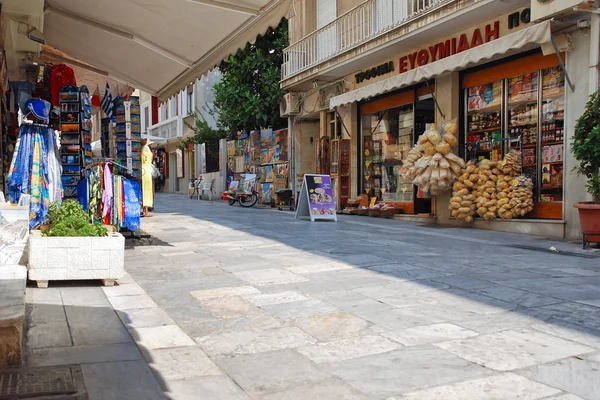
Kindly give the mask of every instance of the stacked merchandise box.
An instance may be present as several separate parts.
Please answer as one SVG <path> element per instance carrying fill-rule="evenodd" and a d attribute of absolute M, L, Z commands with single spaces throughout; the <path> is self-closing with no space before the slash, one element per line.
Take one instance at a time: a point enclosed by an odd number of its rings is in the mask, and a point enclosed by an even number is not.
<path fill-rule="evenodd" d="M 141 140 L 140 110 L 139 97 L 131 97 L 127 100 L 120 96 L 115 99 L 116 125 L 116 142 L 117 158 L 121 164 L 132 170 L 132 176 L 136 179 L 141 180 L 142 176 L 141 153 L 142 149 Z"/>
<path fill-rule="evenodd" d="M 74 85 L 65 85 L 60 92 L 60 111 L 61 133 L 61 149 L 62 181 L 64 192 L 63 198 L 68 199 L 77 198 L 77 185 L 80 179 L 84 160 L 82 159 L 84 154 L 82 148 L 83 137 L 81 128 L 82 120 L 84 116 L 82 109 L 82 100 L 80 96 L 80 89 Z"/>
<path fill-rule="evenodd" d="M 115 146 L 114 141 L 113 129 L 113 125 L 110 120 L 110 118 L 102 118 L 101 123 L 101 137 L 102 153 L 103 157 L 108 158 L 114 158 L 114 154 L 113 150 Z"/>
<path fill-rule="evenodd" d="M 92 157 L 92 122 L 91 101 L 91 97 L 88 88 L 84 85 L 80 87 L 81 109 L 81 121 L 80 128 L 81 126 L 82 145 L 84 150 L 83 165 L 85 167 L 93 162 Z"/>

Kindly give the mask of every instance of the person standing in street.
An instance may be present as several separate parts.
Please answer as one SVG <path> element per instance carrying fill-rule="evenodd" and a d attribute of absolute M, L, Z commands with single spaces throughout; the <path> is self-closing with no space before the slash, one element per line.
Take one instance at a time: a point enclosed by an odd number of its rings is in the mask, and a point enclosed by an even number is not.
<path fill-rule="evenodd" d="M 154 185 L 153 186 L 154 170 L 154 166 L 152 163 L 153 155 L 150 146 L 153 143 L 147 139 L 142 139 L 142 144 L 142 203 L 144 210 L 144 217 L 152 217 L 148 212 L 148 209 L 153 207 Z"/>

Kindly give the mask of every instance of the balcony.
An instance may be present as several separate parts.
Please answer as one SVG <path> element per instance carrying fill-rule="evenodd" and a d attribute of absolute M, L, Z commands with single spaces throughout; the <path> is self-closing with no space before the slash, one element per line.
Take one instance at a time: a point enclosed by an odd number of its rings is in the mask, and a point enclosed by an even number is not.
<path fill-rule="evenodd" d="M 148 128 L 148 135 L 162 138 L 167 139 L 171 139 L 181 137 L 183 136 L 183 120 L 181 116 L 176 116 L 166 120 L 158 123 Z"/>
<path fill-rule="evenodd" d="M 284 58 L 282 68 L 282 80 L 286 80 L 304 71 L 387 33 L 396 28 L 406 24 L 428 13 L 455 1 L 456 0 L 369 0 L 345 13 L 329 24 L 298 41 L 284 50 Z"/>

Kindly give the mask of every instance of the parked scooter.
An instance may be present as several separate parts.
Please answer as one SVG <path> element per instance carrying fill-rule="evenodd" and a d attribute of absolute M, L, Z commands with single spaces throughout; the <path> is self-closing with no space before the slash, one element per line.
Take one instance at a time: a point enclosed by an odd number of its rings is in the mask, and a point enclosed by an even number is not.
<path fill-rule="evenodd" d="M 242 174 L 242 177 L 236 186 L 236 182 L 231 182 L 229 193 L 229 205 L 231 206 L 238 202 L 243 207 L 252 207 L 257 204 L 259 197 L 256 187 L 256 182 L 257 178 L 256 174 Z"/>

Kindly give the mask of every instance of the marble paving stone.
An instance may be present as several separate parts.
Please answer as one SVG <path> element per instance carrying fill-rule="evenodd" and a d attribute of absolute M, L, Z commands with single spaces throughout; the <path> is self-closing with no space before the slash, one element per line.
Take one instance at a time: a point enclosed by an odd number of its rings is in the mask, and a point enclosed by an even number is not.
<path fill-rule="evenodd" d="M 157 349 L 175 347 L 195 346 L 195 342 L 188 336 L 176 325 L 167 325 L 165 326 L 154 327 L 132 328 L 130 331 L 134 339 L 142 349 Z"/>
<path fill-rule="evenodd" d="M 225 333 L 198 338 L 197 340 L 200 345 L 207 353 L 212 355 L 243 354 L 249 354 L 293 348 L 314 344 L 317 340 L 295 327 L 285 327 L 277 329 L 272 329 L 260 331 L 226 331 Z"/>
<path fill-rule="evenodd" d="M 449 323 L 440 323 L 431 325 L 414 327 L 402 331 L 398 331 L 382 333 L 383 336 L 407 346 L 413 346 L 440 342 L 455 339 L 463 339 L 479 335 L 475 332 Z"/>
<path fill-rule="evenodd" d="M 426 292 L 449 288 L 449 286 L 445 284 L 426 280 L 419 280 L 417 281 L 411 281 L 397 282 L 382 286 L 367 287 L 354 289 L 355 291 L 367 297 L 379 300 L 383 298 L 396 297 L 406 297 Z"/>
<path fill-rule="evenodd" d="M 348 311 L 353 313 L 366 320 L 378 326 L 392 331 L 397 330 L 401 330 L 417 326 L 426 325 L 437 323 L 444 322 L 446 318 L 432 317 L 421 313 L 403 309 L 398 309 L 382 304 L 382 309 L 376 309 L 374 313 L 367 310 L 358 310 L 355 312 L 349 309 Z"/>
<path fill-rule="evenodd" d="M 131 341 L 131 337 L 114 311 L 109 307 L 105 308 L 99 307 L 92 308 L 71 306 L 65 306 L 68 323 L 74 345 L 78 346 L 85 345 L 113 344 L 122 343 L 127 343 Z"/>
<path fill-rule="evenodd" d="M 298 274 L 311 274 L 342 270 L 351 269 L 354 267 L 341 263 L 319 263 L 287 267 L 285 269 L 293 273 Z"/>
<path fill-rule="evenodd" d="M 143 295 L 124 296 L 109 297 L 108 299 L 115 310 L 127 310 L 131 309 L 154 308 L 157 306 L 154 302 L 151 297 L 145 294 L 141 294 Z"/>
<path fill-rule="evenodd" d="M 531 400 L 546 399 L 548 396 L 560 393 L 557 389 L 535 382 L 529 380 L 521 376 L 510 373 L 487 377 L 424 390 L 417 392 L 406 394 L 402 396 L 389 398 L 388 400 L 457 400 L 471 399 L 502 400 L 510 399 L 513 400 Z"/>
<path fill-rule="evenodd" d="M 315 345 L 300 347 L 298 351 L 316 363 L 324 363 L 345 360 L 376 354 L 388 352 L 402 347 L 401 345 L 380 336 L 369 335 L 359 337 L 349 338 L 331 342 L 321 343 Z"/>
<path fill-rule="evenodd" d="M 129 361 L 140 360 L 142 357 L 138 347 L 133 343 L 120 344 L 87 346 L 79 346 L 57 347 L 41 349 L 30 349 L 27 358 L 27 364 L 32 367 L 38 367 L 96 363 L 122 361 Z"/>
<path fill-rule="evenodd" d="M 123 323 L 127 328 L 135 328 L 170 325 L 174 325 L 175 323 L 163 309 L 159 308 L 145 308 L 143 309 L 134 309 L 119 311 L 117 311 L 117 314 Z"/>
<path fill-rule="evenodd" d="M 339 310 L 335 307 L 322 301 L 315 299 L 308 299 L 310 300 L 299 301 L 287 303 L 262 306 L 261 308 L 270 314 L 276 317 L 285 319 L 286 318 L 295 318 L 305 316 L 328 314 Z"/>
<path fill-rule="evenodd" d="M 594 400 L 600 399 L 600 363 L 571 357 L 571 358 L 556 361 L 548 364 L 538 365 L 522 370 L 518 371 L 518 373 L 530 379 L 552 386 L 581 397 L 585 399 Z"/>
<path fill-rule="evenodd" d="M 474 318 L 469 316 L 455 321 L 456 324 L 482 334 L 487 334 L 510 329 L 530 328 L 534 325 L 542 323 L 550 319 L 550 316 L 536 313 L 530 310 L 525 311 L 516 312 L 510 311 L 486 315 L 478 315 Z"/>
<path fill-rule="evenodd" d="M 399 350 L 381 354 L 321 365 L 322 369 L 330 371 L 359 392 L 367 394 L 369 399 L 379 399 L 414 391 L 425 388 L 457 382 L 490 374 L 489 370 L 460 358 L 440 349 L 431 347 L 410 347 Z"/>
<path fill-rule="evenodd" d="M 497 284 L 489 281 L 474 278 L 458 275 L 449 276 L 434 278 L 432 279 L 433 281 L 449 285 L 450 287 L 457 288 L 465 290 L 474 290 L 497 286 Z"/>
<path fill-rule="evenodd" d="M 566 302 L 565 303 L 555 304 L 536 308 L 535 311 L 541 314 L 573 324 L 582 326 L 591 329 L 600 331 L 600 308 L 578 303 Z"/>
<path fill-rule="evenodd" d="M 261 286 L 278 285 L 292 283 L 305 282 L 309 281 L 309 279 L 282 269 L 276 268 L 268 268 L 268 269 L 245 271 L 233 273 L 235 276 L 253 285 Z"/>
<path fill-rule="evenodd" d="M 168 382 L 168 395 L 170 399 L 179 400 L 251 400 L 229 377 L 207 377 L 205 378 Z"/>
<path fill-rule="evenodd" d="M 547 397 L 548 398 L 544 398 L 544 400 L 585 400 L 580 397 L 572 394 L 559 394 L 559 395 Z"/>
<path fill-rule="evenodd" d="M 151 367 L 160 374 L 161 378 L 168 381 L 198 378 L 206 376 L 218 376 L 223 374 L 222 370 L 213 363 L 199 347 L 195 346 L 183 347 L 143 350 L 144 357 Z"/>
<path fill-rule="evenodd" d="M 111 306 L 104 293 L 100 287 L 61 287 L 60 290 L 64 305 L 70 305 L 84 307 L 96 307 L 94 306 L 106 307 Z"/>
<path fill-rule="evenodd" d="M 462 340 L 456 340 L 434 344 L 439 347 L 472 362 L 500 371 L 508 371 L 548 362 L 571 356 L 585 354 L 593 351 L 592 348 L 532 330 L 509 330 Z"/>
<path fill-rule="evenodd" d="M 191 292 L 192 296 L 200 300 L 204 299 L 225 297 L 226 296 L 237 296 L 251 294 L 256 294 L 261 292 L 259 290 L 251 286 L 239 286 L 235 287 L 224 287 L 220 288 L 199 290 Z"/>
<path fill-rule="evenodd" d="M 590 299 L 588 300 L 582 300 L 576 301 L 579 303 L 588 305 L 600 308 L 600 299 Z"/>
<path fill-rule="evenodd" d="M 529 308 L 530 307 L 536 307 L 564 302 L 563 300 L 547 296 L 544 296 L 518 289 L 516 289 L 504 286 L 498 286 L 477 290 L 476 292 L 480 294 Z"/>
<path fill-rule="evenodd" d="M 545 324 L 537 324 L 532 326 L 532 328 L 538 331 L 564 339 L 579 343 L 600 350 L 600 331 L 597 331 L 584 328 L 580 326 L 570 324 L 560 321 L 553 320 Z"/>
<path fill-rule="evenodd" d="M 306 358 L 292 350 L 281 350 L 279 351 L 245 355 L 240 355 L 233 357 L 224 357 L 216 361 L 230 377 L 252 397 L 259 397 L 265 393 L 276 392 L 297 386 L 321 381 L 327 379 L 330 375 L 320 370 Z"/>
<path fill-rule="evenodd" d="M 204 299 L 200 302 L 202 306 L 218 318 L 222 318 L 226 319 L 243 317 L 249 315 L 256 315 L 261 313 L 260 309 L 239 297 L 237 296 L 230 296 L 222 298 L 214 298 Z"/>
<path fill-rule="evenodd" d="M 84 364 L 81 366 L 86 388 L 90 399 L 99 400 L 129 400 L 133 399 L 156 400 L 164 400 L 164 395 L 162 390 L 156 381 L 151 370 L 143 360 L 138 361 L 110 362 L 92 364 Z"/>
<path fill-rule="evenodd" d="M 329 314 L 301 317 L 293 320 L 292 323 L 315 338 L 325 342 L 373 333 L 380 330 L 376 328 L 366 321 L 351 314 L 344 312 L 338 312 Z"/>
<path fill-rule="evenodd" d="M 191 337 L 199 339 L 200 338 L 232 331 L 261 331 L 284 327 L 290 325 L 265 313 L 256 315 L 250 315 L 239 318 L 225 319 L 213 319 L 209 320 L 205 319 L 199 320 L 187 320 L 183 322 L 178 322 L 184 331 Z"/>
<path fill-rule="evenodd" d="M 61 306 L 63 305 L 62 296 L 59 288 L 46 288 L 42 289 L 34 288 L 26 288 L 26 304 L 39 304 L 56 305 Z"/>
<path fill-rule="evenodd" d="M 300 386 L 287 390 L 271 394 L 261 397 L 262 400 L 336 400 L 367 400 L 368 398 L 356 393 L 341 381 L 337 380 L 328 380 L 322 382 L 314 383 L 310 385 Z"/>
<path fill-rule="evenodd" d="M 121 284 L 110 287 L 102 287 L 104 294 L 108 297 L 122 296 L 141 295 L 145 294 L 144 290 L 136 283 L 129 283 L 127 284 Z"/>
<path fill-rule="evenodd" d="M 65 317 L 65 321 L 54 321 L 32 324 L 31 321 L 26 333 L 26 338 L 27 348 L 31 349 L 42 348 L 50 348 L 70 346 L 73 344 L 68 325 Z"/>
<path fill-rule="evenodd" d="M 253 304 L 257 306 L 265 306 L 277 304 L 281 304 L 294 302 L 306 300 L 309 298 L 297 292 L 291 291 L 284 291 L 286 292 L 268 293 L 252 294 L 240 296 L 243 298 Z"/>

